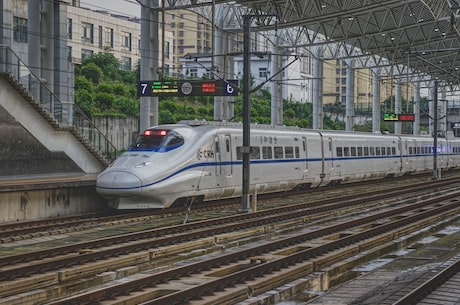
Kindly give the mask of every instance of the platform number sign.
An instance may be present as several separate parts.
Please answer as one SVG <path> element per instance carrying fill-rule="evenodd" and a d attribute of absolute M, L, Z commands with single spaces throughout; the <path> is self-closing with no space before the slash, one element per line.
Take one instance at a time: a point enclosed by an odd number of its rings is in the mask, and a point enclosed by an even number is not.
<path fill-rule="evenodd" d="M 238 84 L 238 80 L 186 80 L 179 80 L 157 81 L 138 81 L 138 96 L 142 97 L 145 96 L 175 96 L 179 97 L 190 96 L 237 96 L 239 92 Z"/>

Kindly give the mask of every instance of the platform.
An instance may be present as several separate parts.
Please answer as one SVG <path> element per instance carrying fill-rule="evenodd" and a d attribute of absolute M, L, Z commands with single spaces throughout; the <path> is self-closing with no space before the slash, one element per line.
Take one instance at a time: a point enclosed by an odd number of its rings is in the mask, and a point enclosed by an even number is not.
<path fill-rule="evenodd" d="M 80 214 L 107 209 L 107 205 L 105 200 L 97 194 L 95 187 L 96 181 L 96 175 L 80 173 L 70 173 L 64 174 L 53 174 L 18 176 L 0 177 L 0 203 L 1 207 L 0 218 L 0 222 L 5 222 L 31 220 L 69 215 Z"/>

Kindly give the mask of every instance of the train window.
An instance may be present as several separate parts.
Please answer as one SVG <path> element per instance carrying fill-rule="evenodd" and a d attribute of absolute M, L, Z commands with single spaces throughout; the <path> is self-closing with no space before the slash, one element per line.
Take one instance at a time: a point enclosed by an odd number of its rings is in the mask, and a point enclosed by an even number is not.
<path fill-rule="evenodd" d="M 386 150 L 386 154 L 388 155 L 392 155 L 391 147 L 387 147 Z"/>
<path fill-rule="evenodd" d="M 229 152 L 230 152 L 230 140 L 228 139 L 226 139 L 226 151 Z"/>
<path fill-rule="evenodd" d="M 362 156 L 363 154 L 363 148 L 362 147 L 358 147 L 357 150 L 357 154 L 358 156 Z"/>
<path fill-rule="evenodd" d="M 303 141 L 303 151 L 306 151 L 306 143 L 307 142 Z"/>
<path fill-rule="evenodd" d="M 351 156 L 356 156 L 356 154 L 357 156 L 356 147 L 351 147 Z"/>
<path fill-rule="evenodd" d="M 250 151 L 250 159 L 260 159 L 260 147 L 256 146 L 251 146 Z"/>
<path fill-rule="evenodd" d="M 130 150 L 145 150 L 162 149 L 160 148 L 179 146 L 183 144 L 184 140 L 182 136 L 171 130 L 149 129 L 141 134 L 136 141 L 131 147 Z"/>
<path fill-rule="evenodd" d="M 376 147 L 375 150 L 376 153 L 375 153 L 378 157 L 381 153 L 380 150 L 380 147 Z"/>
<path fill-rule="evenodd" d="M 272 159 L 273 155 L 272 157 L 272 147 L 268 146 L 264 146 L 263 148 L 262 146 L 262 158 L 265 159 Z"/>
<path fill-rule="evenodd" d="M 345 147 L 343 148 L 344 154 L 344 156 L 350 156 L 350 151 L 349 147 Z"/>
<path fill-rule="evenodd" d="M 274 155 L 275 159 L 280 159 L 284 158 L 283 151 L 283 147 L 274 147 Z"/>
<path fill-rule="evenodd" d="M 386 155 L 386 148 L 385 147 L 381 147 L 381 155 Z"/>
<path fill-rule="evenodd" d="M 293 158 L 294 154 L 293 149 L 293 147 L 289 146 L 287 147 L 285 147 L 285 158 Z"/>
<path fill-rule="evenodd" d="M 373 156 L 375 155 L 375 148 L 374 147 L 370 147 L 370 155 Z"/>
<path fill-rule="evenodd" d="M 299 147 L 296 146 L 295 149 L 295 156 L 296 158 L 300 158 L 300 151 Z"/>
<path fill-rule="evenodd" d="M 236 147 L 236 156 L 237 160 L 242 160 L 242 154 L 241 149 L 242 147 L 240 146 L 238 147 Z"/>
<path fill-rule="evenodd" d="M 413 153 L 413 148 L 411 147 L 409 147 L 409 154 L 412 155 Z"/>
<path fill-rule="evenodd" d="M 342 147 L 336 147 L 336 153 L 337 157 L 341 157 L 343 156 L 343 152 Z"/>
<path fill-rule="evenodd" d="M 395 147 L 391 147 L 391 149 L 392 155 L 396 155 L 396 148 Z"/>
<path fill-rule="evenodd" d="M 364 156 L 369 156 L 369 147 L 364 147 Z"/>

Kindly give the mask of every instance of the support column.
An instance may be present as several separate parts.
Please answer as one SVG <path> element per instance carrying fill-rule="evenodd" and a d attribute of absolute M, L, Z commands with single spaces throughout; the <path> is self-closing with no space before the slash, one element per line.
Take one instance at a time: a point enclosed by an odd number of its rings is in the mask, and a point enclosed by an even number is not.
<path fill-rule="evenodd" d="M 445 136 L 446 136 L 447 130 L 447 108 L 446 91 L 444 86 L 441 94 L 441 98 L 442 97 L 439 104 L 439 129 L 441 133 Z"/>
<path fill-rule="evenodd" d="M 152 7 L 158 7 L 158 0 L 142 0 L 141 7 L 141 49 L 140 72 L 140 76 L 141 80 L 154 80 L 158 78 L 158 60 L 159 56 L 158 23 L 159 21 L 158 10 L 151 10 Z M 140 97 L 140 133 L 152 125 L 158 125 L 158 97 Z"/>
<path fill-rule="evenodd" d="M 224 33 L 223 31 L 224 21 L 223 13 L 224 8 L 223 5 L 217 5 L 215 9 L 215 13 L 216 19 L 214 22 L 213 53 L 214 57 L 210 60 L 215 64 L 211 67 L 211 71 L 217 75 L 217 79 L 223 78 L 223 72 L 225 68 L 224 57 L 223 58 L 224 41 L 223 37 Z M 220 96 L 214 96 L 214 120 L 219 121 L 224 120 L 224 97 Z M 212 74 L 212 78 L 214 78 L 215 74 Z"/>
<path fill-rule="evenodd" d="M 436 93 L 434 82 L 430 82 L 429 85 L 430 88 L 429 91 L 429 135 L 433 136 L 434 134 L 434 119 L 433 121 L 434 115 L 434 100 L 437 99 L 437 91 Z"/>
<path fill-rule="evenodd" d="M 40 7 L 40 1 L 34 0 L 29 0 L 28 3 L 28 61 L 27 63 L 29 67 L 36 76 L 41 77 L 40 70 Z"/>
<path fill-rule="evenodd" d="M 347 63 L 346 74 L 346 123 L 345 130 L 348 131 L 352 131 L 353 129 L 354 124 L 353 120 L 354 116 L 354 71 L 352 67 L 352 63 L 351 61 Z"/>
<path fill-rule="evenodd" d="M 402 88 L 401 79 L 397 78 L 399 79 L 396 79 L 395 88 L 395 113 L 397 114 L 401 114 L 402 112 Z M 402 134 L 402 122 L 400 122 L 396 121 L 394 127 L 394 132 L 397 136 L 398 135 Z"/>
<path fill-rule="evenodd" d="M 415 135 L 419 135 L 420 133 L 420 82 L 416 81 L 414 85 L 414 106 L 413 104 L 414 110 L 414 115 L 413 130 L 413 134 Z"/>
<path fill-rule="evenodd" d="M 282 90 L 282 84 L 281 86 L 282 78 L 282 73 L 277 74 L 271 83 L 272 94 L 271 101 L 271 125 L 283 125 L 283 118 L 282 111 L 283 113 Z M 282 69 L 282 48 L 279 47 L 280 37 L 276 36 L 274 42 L 275 40 L 275 45 L 273 46 L 271 71 L 272 74 L 276 73 Z"/>
<path fill-rule="evenodd" d="M 234 56 L 226 56 L 225 65 L 225 71 L 224 75 L 226 79 L 236 79 L 235 74 Z M 226 97 L 226 101 L 224 104 L 225 108 L 224 115 L 225 120 L 231 120 L 234 116 L 234 96 Z M 227 43 L 226 47 L 227 53 L 233 52 L 234 44 L 234 34 L 226 31 L 225 35 L 226 39 L 225 40 Z"/>
<path fill-rule="evenodd" d="M 380 105 L 380 78 L 379 74 L 378 69 L 374 69 L 373 72 L 373 87 L 372 108 L 372 132 L 375 133 L 379 133 L 381 132 L 380 125 L 381 124 L 380 119 L 381 114 Z"/>
<path fill-rule="evenodd" d="M 151 65 L 153 75 L 153 79 L 158 79 L 159 77 L 158 71 L 159 69 L 160 49 L 159 30 L 160 19 L 159 16 L 159 0 L 150 0 L 152 7 L 157 9 L 150 10 L 151 19 L 150 26 L 150 43 L 151 47 L 150 48 L 153 54 Z M 159 124 L 159 118 L 158 105 L 159 101 L 158 97 L 152 97 L 150 103 L 150 125 L 154 126 Z"/>
<path fill-rule="evenodd" d="M 321 62 L 322 48 L 318 47 L 314 50 L 313 65 L 312 70 L 313 76 L 312 91 L 313 113 L 313 120 L 312 125 L 313 129 L 323 129 L 323 116 L 322 93 L 322 60 Z"/>
<path fill-rule="evenodd" d="M 46 83 L 46 84 L 52 91 L 54 87 L 54 69 L 55 71 L 54 62 L 55 55 L 54 52 L 54 43 L 55 39 L 54 26 L 54 8 L 53 1 L 46 1 L 41 1 L 42 10 L 39 11 L 42 15 L 40 26 L 40 33 L 45 33 L 40 38 L 41 53 L 42 57 L 41 60 L 43 69 L 41 69 L 41 76 Z"/>

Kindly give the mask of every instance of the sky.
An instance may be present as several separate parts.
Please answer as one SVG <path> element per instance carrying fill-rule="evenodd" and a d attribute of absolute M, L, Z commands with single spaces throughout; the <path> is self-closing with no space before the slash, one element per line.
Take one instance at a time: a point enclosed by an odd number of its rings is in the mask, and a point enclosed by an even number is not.
<path fill-rule="evenodd" d="M 125 15 L 131 17 L 140 17 L 140 10 L 141 12 L 140 4 L 135 0 L 80 0 L 80 6 L 88 8 L 94 10 L 106 10 L 113 13 L 118 14 Z"/>

